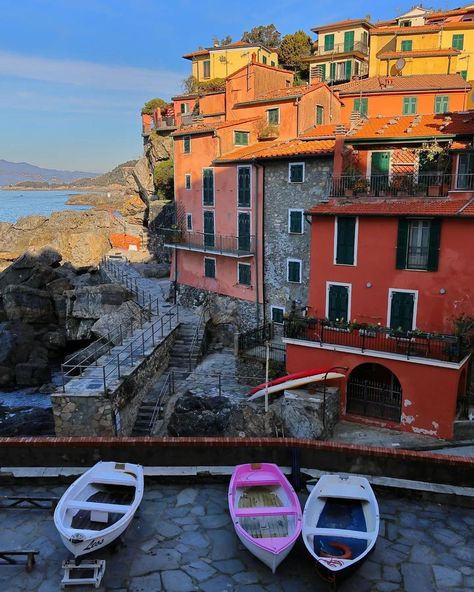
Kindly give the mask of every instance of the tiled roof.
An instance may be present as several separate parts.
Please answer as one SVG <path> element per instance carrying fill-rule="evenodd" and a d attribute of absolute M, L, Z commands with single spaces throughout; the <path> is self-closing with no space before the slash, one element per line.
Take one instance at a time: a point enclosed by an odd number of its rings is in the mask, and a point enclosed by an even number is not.
<path fill-rule="evenodd" d="M 179 136 L 200 133 L 211 133 L 219 129 L 241 125 L 247 123 L 253 122 L 259 119 L 259 117 L 247 117 L 247 118 L 235 120 L 219 121 L 207 123 L 200 122 L 187 126 L 181 128 L 172 134 L 173 137 Z"/>
<path fill-rule="evenodd" d="M 335 144 L 334 140 L 323 140 L 305 141 L 298 139 L 283 141 L 278 141 L 270 143 L 266 142 L 259 142 L 258 144 L 239 149 L 222 156 L 214 162 L 219 163 L 241 161 L 247 161 L 263 159 L 272 159 L 310 156 L 329 155 L 333 153 Z"/>
<path fill-rule="evenodd" d="M 466 14 L 474 12 L 474 5 L 470 5 L 458 8 L 450 10 L 434 12 L 430 13 L 426 18 L 430 20 L 433 19 L 439 19 L 445 17 L 447 18 L 453 16 L 457 16 Z"/>
<path fill-rule="evenodd" d="M 347 19 L 340 21 L 336 22 L 311 28 L 311 31 L 316 32 L 324 30 L 333 29 L 337 29 L 365 24 L 370 28 L 374 27 L 373 23 L 366 19 Z"/>
<path fill-rule="evenodd" d="M 314 85 L 307 85 L 287 87 L 270 91 L 259 96 L 252 100 L 237 103 L 237 105 L 245 105 L 260 102 L 266 102 L 279 99 L 285 100 L 286 99 L 298 98 L 315 90 L 325 84 L 320 82 Z"/>
<path fill-rule="evenodd" d="M 457 55 L 461 53 L 459 50 L 451 48 L 444 49 L 419 50 L 409 51 L 393 51 L 381 52 L 377 54 L 377 58 L 384 60 L 396 59 L 401 57 L 406 58 L 436 57 L 447 56 L 452 56 Z"/>
<path fill-rule="evenodd" d="M 441 137 L 445 136 L 450 137 L 456 135 L 474 135 L 474 109 L 472 111 L 441 114 L 395 116 L 391 117 L 377 117 L 364 120 L 356 127 L 347 134 L 346 139 L 373 139 L 396 138 L 404 139 L 411 138 Z"/>
<path fill-rule="evenodd" d="M 310 214 L 332 216 L 337 215 L 384 216 L 404 216 L 419 215 L 461 217 L 474 217 L 474 204 L 470 204 L 473 200 L 468 198 L 458 199 L 426 199 L 408 199 L 404 200 L 399 198 L 390 200 L 377 199 L 369 201 L 349 201 L 343 198 L 339 198 L 318 204 L 309 210 Z"/>
<path fill-rule="evenodd" d="M 226 79 L 230 79 L 234 77 L 242 71 L 250 67 L 256 67 L 263 68 L 268 70 L 277 71 L 280 73 L 285 73 L 290 74 L 294 77 L 294 72 L 281 68 L 278 66 L 273 66 L 259 62 L 253 62 L 243 66 L 231 74 L 226 77 Z"/>
<path fill-rule="evenodd" d="M 273 51 L 262 44 L 258 43 L 248 43 L 241 40 L 225 45 L 215 46 L 202 49 L 183 55 L 183 58 L 192 59 L 192 57 L 196 57 L 207 54 L 211 51 L 223 51 L 232 49 L 245 48 L 262 48 Z"/>
<path fill-rule="evenodd" d="M 205 49 L 200 49 L 202 50 L 197 50 L 194 52 L 189 53 L 182 56 L 185 59 L 192 59 L 193 57 L 197 57 L 210 54 L 209 53 L 209 50 Z"/>
<path fill-rule="evenodd" d="M 384 27 L 380 26 L 376 28 L 371 31 L 371 35 L 383 35 L 401 33 L 407 35 L 412 35 L 433 32 L 437 32 L 441 29 L 440 25 L 432 24 L 430 25 L 424 25 L 409 27 L 392 26 Z"/>
<path fill-rule="evenodd" d="M 311 128 L 300 134 L 299 138 L 310 139 L 314 139 L 324 137 L 335 137 L 335 132 L 337 125 L 335 124 L 326 124 L 324 125 L 318 125 Z"/>
<path fill-rule="evenodd" d="M 460 89 L 465 90 L 466 86 L 466 81 L 462 78 L 460 74 L 419 74 L 421 75 L 386 77 L 388 76 L 379 76 L 356 80 L 346 83 L 337 86 L 337 91 L 342 95 L 360 93 L 376 93 L 380 92 L 384 93 L 414 90 L 419 91 L 428 90 L 435 90 Z"/>

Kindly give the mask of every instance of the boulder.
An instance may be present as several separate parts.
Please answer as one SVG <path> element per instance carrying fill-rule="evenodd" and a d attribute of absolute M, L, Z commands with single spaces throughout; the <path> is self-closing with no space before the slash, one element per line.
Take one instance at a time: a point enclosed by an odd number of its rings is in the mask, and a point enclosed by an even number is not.
<path fill-rule="evenodd" d="M 6 437 L 23 436 L 55 435 L 53 414 L 51 408 L 46 409 L 42 408 L 16 408 L 12 409 L 4 407 L 0 407 L 0 436 Z"/>
<path fill-rule="evenodd" d="M 13 382 L 13 373 L 11 368 L 7 366 L 0 366 L 0 388 L 10 386 Z"/>
<path fill-rule="evenodd" d="M 3 301 L 6 317 L 10 320 L 20 320 L 26 323 L 39 324 L 45 324 L 54 323 L 56 319 L 53 305 L 48 291 L 40 290 L 23 285 L 9 285 L 3 292 Z"/>
<path fill-rule="evenodd" d="M 26 253 L 17 259 L 8 267 L 4 271 L 0 273 L 0 292 L 4 290 L 9 286 L 21 285 L 43 290 L 47 283 L 51 282 L 58 277 L 55 271 L 47 264 L 43 262 L 40 258 L 36 257 L 30 253 Z"/>
<path fill-rule="evenodd" d="M 11 367 L 20 362 L 26 362 L 29 356 L 35 342 L 35 331 L 31 326 L 25 323 L 19 321 L 7 322 L 0 323 L 0 365 Z"/>
<path fill-rule="evenodd" d="M 97 338 L 102 337 L 108 339 L 112 331 L 112 337 L 111 341 L 116 345 L 121 344 L 121 336 L 124 337 L 130 332 L 130 328 L 133 322 L 138 319 L 142 312 L 139 305 L 132 301 L 126 301 L 115 310 L 101 317 L 92 325 L 91 330 L 92 334 Z M 120 327 L 122 327 L 122 333 L 118 332 L 113 332 Z"/>
<path fill-rule="evenodd" d="M 73 291 L 67 291 L 65 294 L 67 299 L 66 308 L 68 318 L 83 319 L 97 319 L 113 311 L 122 304 L 126 300 L 128 293 L 124 288 L 116 284 L 103 284 L 98 286 L 90 286 L 77 289 Z"/>
<path fill-rule="evenodd" d="M 149 278 L 155 278 L 159 279 L 169 277 L 170 275 L 170 264 L 166 263 L 158 263 L 154 264 L 150 263 L 143 266 L 143 273 L 144 277 Z"/>
<path fill-rule="evenodd" d="M 231 413 L 236 404 L 229 398 L 225 396 L 200 396 L 190 390 L 180 396 L 169 419 L 168 428 L 169 435 L 174 436 L 215 436 L 228 435 L 228 428 L 230 421 Z"/>
<path fill-rule="evenodd" d="M 16 365 L 15 370 L 16 384 L 20 386 L 40 386 L 47 382 L 50 382 L 51 378 L 51 370 L 48 363 L 45 364 L 29 362 Z"/>

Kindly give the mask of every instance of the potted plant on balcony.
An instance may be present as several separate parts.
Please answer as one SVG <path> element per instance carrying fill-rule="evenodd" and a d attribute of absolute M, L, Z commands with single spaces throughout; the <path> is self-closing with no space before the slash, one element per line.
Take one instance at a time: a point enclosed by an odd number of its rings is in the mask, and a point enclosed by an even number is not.
<path fill-rule="evenodd" d="M 356 195 L 356 187 L 359 188 L 364 180 L 362 178 L 362 174 L 361 170 L 357 167 L 353 165 L 349 165 L 344 168 L 343 175 L 341 179 L 341 189 L 346 197 L 350 197 Z"/>

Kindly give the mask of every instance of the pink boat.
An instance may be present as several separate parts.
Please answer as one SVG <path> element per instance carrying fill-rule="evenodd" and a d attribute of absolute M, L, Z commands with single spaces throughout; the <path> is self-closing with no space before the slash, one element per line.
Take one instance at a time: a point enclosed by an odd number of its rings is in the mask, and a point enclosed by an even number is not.
<path fill-rule="evenodd" d="M 269 463 L 259 463 L 257 464 L 245 464 L 236 466 L 229 485 L 229 508 L 236 532 L 243 545 L 274 572 L 278 566 L 290 552 L 299 536 L 302 528 L 302 511 L 297 495 L 292 487 L 277 465 Z"/>

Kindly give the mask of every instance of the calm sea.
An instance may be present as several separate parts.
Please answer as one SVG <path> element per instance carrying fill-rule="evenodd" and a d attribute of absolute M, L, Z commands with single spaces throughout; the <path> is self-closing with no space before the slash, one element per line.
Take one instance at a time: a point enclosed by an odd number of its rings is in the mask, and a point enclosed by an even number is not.
<path fill-rule="evenodd" d="M 0 190 L 0 221 L 7 222 L 14 222 L 23 216 L 34 215 L 42 215 L 49 216 L 52 212 L 66 209 L 75 210 L 84 210 L 89 208 L 89 206 L 73 206 L 65 205 L 70 196 L 82 192 L 60 191 L 21 191 Z"/>

